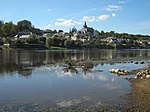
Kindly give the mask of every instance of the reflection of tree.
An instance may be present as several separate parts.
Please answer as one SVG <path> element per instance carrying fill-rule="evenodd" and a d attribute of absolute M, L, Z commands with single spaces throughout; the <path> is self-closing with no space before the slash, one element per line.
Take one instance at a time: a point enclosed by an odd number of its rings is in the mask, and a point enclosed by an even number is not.
<path fill-rule="evenodd" d="M 18 72 L 19 75 L 26 77 L 28 77 L 32 75 L 32 67 L 26 67 L 20 66 Z"/>
<path fill-rule="evenodd" d="M 17 70 L 17 65 L 14 63 L 11 64 L 7 63 L 9 64 L 0 65 L 0 73 L 7 73 L 10 72 L 8 73 L 13 72 Z"/>
<path fill-rule="evenodd" d="M 140 57 L 144 58 L 148 58 L 150 53 L 150 50 L 95 50 L 91 49 L 93 50 L 66 50 L 54 51 L 56 50 L 48 51 L 32 51 L 16 50 L 0 51 L 0 72 L 4 73 L 5 72 L 13 72 L 19 70 L 18 66 L 22 65 L 26 65 L 34 67 L 40 66 L 48 64 L 57 64 L 55 63 L 64 64 L 65 60 L 69 61 L 74 60 L 79 61 L 86 60 L 99 61 L 99 60 L 104 63 L 110 62 L 110 60 L 122 59 L 129 59 L 130 57 L 134 58 L 138 58 Z M 116 60 L 118 61 L 120 60 Z"/>
<path fill-rule="evenodd" d="M 94 66 L 94 64 L 90 61 L 92 60 L 88 61 L 84 61 L 86 60 L 80 61 L 81 62 L 74 60 L 70 60 L 72 61 L 67 61 L 67 66 L 68 64 L 67 68 L 62 69 L 65 71 L 63 72 L 67 72 L 76 73 L 77 75 L 78 71 L 77 68 L 81 68 L 82 70 L 85 74 L 86 76 L 86 72 L 90 71 Z"/>

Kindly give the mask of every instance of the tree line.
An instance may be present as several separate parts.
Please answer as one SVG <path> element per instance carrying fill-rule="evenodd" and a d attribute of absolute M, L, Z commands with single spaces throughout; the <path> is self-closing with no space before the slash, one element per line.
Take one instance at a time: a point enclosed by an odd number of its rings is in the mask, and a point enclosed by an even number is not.
<path fill-rule="evenodd" d="M 34 27 L 30 21 L 26 20 L 19 21 L 17 24 L 15 24 L 12 22 L 5 22 L 1 20 L 0 21 L 0 37 L 13 37 L 19 33 L 17 32 L 33 32 L 35 34 L 42 35 L 42 30 L 38 29 L 39 28 L 34 28 Z"/>
<path fill-rule="evenodd" d="M 5 43 L 12 43 L 17 45 L 26 44 L 43 44 L 47 47 L 49 48 L 52 46 L 62 47 L 71 48 L 79 48 L 83 45 L 95 45 L 97 46 L 104 45 L 108 44 L 103 41 L 101 41 L 101 39 L 109 37 L 114 37 L 122 39 L 130 39 L 129 43 L 126 43 L 126 41 L 122 41 L 122 44 L 133 44 L 137 45 L 135 40 L 150 40 L 150 36 L 148 35 L 136 35 L 125 33 L 116 33 L 115 31 L 105 32 L 103 30 L 100 32 L 99 33 L 100 38 L 99 38 L 92 40 L 83 42 L 78 40 L 76 41 L 72 40 L 68 40 L 65 38 L 57 39 L 59 38 L 43 37 L 43 35 L 44 31 L 38 28 L 35 28 L 30 21 L 26 20 L 22 20 L 18 22 L 15 24 L 12 22 L 5 22 L 1 20 L 0 21 L 0 45 L 2 45 Z M 17 39 L 11 38 L 18 34 L 18 32 L 32 32 L 33 34 L 28 38 L 23 40 L 19 38 Z M 71 29 L 70 30 L 67 35 L 70 36 L 72 36 L 74 32 L 77 32 L 77 30 L 75 27 Z M 56 33 L 63 32 L 63 30 L 58 30 L 60 31 L 54 30 L 55 31 L 47 30 L 50 31 L 54 34 Z"/>

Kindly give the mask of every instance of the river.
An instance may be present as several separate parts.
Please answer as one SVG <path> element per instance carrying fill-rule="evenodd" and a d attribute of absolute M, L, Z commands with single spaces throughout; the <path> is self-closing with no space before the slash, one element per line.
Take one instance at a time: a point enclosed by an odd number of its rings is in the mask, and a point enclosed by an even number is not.
<path fill-rule="evenodd" d="M 19 111 L 42 111 L 42 109 L 51 109 L 60 110 L 65 108 L 73 109 L 79 107 L 84 109 L 86 108 L 112 106 L 120 105 L 124 105 L 128 102 L 128 98 L 127 94 L 130 93 L 131 89 L 130 82 L 126 80 L 124 76 L 119 77 L 111 73 L 109 73 L 109 69 L 122 69 L 130 71 L 136 69 L 142 68 L 147 66 L 146 63 L 150 61 L 150 50 L 134 50 L 128 50 L 1 50 L 0 53 L 0 109 L 4 111 L 12 111 L 10 110 Z M 78 73 L 64 72 L 63 69 L 67 66 L 67 62 L 72 60 L 78 62 L 89 61 L 93 63 L 94 67 L 89 71 L 85 73 L 82 69 L 78 68 Z M 141 60 L 145 62 L 145 64 L 140 64 Z M 139 64 L 135 64 L 135 62 L 139 62 Z"/>

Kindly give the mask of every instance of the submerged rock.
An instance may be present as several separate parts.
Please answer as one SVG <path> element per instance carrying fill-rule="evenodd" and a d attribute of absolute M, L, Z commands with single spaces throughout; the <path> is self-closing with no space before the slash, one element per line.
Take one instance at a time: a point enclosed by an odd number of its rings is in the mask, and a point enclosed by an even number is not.
<path fill-rule="evenodd" d="M 142 61 L 141 60 L 140 64 L 144 64 L 146 62 Z"/>

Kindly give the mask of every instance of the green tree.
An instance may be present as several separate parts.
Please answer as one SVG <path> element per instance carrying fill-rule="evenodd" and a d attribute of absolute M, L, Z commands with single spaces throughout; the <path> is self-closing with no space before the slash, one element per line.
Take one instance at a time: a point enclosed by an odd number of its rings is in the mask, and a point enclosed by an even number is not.
<path fill-rule="evenodd" d="M 17 29 L 18 31 L 17 26 L 17 25 L 12 24 L 11 32 L 11 36 L 15 36 L 17 33 Z"/>
<path fill-rule="evenodd" d="M 0 36 L 0 46 L 3 45 L 3 40 Z"/>
<path fill-rule="evenodd" d="M 70 42 L 71 41 L 67 40 L 65 42 L 64 40 L 64 45 L 66 48 L 70 48 Z"/>
<path fill-rule="evenodd" d="M 30 37 L 26 39 L 26 43 L 31 44 L 37 44 L 38 43 L 38 39 L 33 36 Z"/>
<path fill-rule="evenodd" d="M 65 43 L 64 44 L 66 48 L 74 48 L 76 44 L 75 45 L 75 41 L 71 40 L 72 41 L 67 40 L 63 42 Z"/>
<path fill-rule="evenodd" d="M 41 36 L 43 35 L 43 31 L 37 28 L 34 28 L 33 26 L 32 31 L 33 33 Z"/>
<path fill-rule="evenodd" d="M 55 38 L 53 38 L 53 46 L 60 46 L 61 42 L 61 39 Z"/>
<path fill-rule="evenodd" d="M 46 39 L 46 47 L 49 48 L 53 45 L 53 39 L 49 37 L 47 38 Z"/>
<path fill-rule="evenodd" d="M 80 48 L 82 44 L 83 44 L 80 40 L 76 40 L 75 42 L 75 46 L 79 48 L 79 46 Z"/>
<path fill-rule="evenodd" d="M 10 37 L 12 35 L 12 31 L 13 23 L 11 22 L 7 23 L 7 21 L 1 28 L 2 31 L 4 35 L 4 37 Z"/>
<path fill-rule="evenodd" d="M 30 21 L 26 20 L 21 20 L 23 21 L 19 21 L 17 24 L 18 26 L 18 31 L 32 31 L 33 26 L 32 25 Z"/>
<path fill-rule="evenodd" d="M 61 40 L 60 45 L 61 47 L 65 47 L 64 42 L 68 39 L 64 38 L 62 39 Z"/>
<path fill-rule="evenodd" d="M 43 37 L 42 36 L 38 37 L 39 44 L 40 43 L 46 44 L 46 37 Z"/>
<path fill-rule="evenodd" d="M 0 20 L 0 37 L 3 37 L 4 36 L 3 33 L 2 29 L 1 29 L 4 24 L 4 22 Z"/>
<path fill-rule="evenodd" d="M 15 39 L 13 43 L 17 45 L 20 45 L 25 43 L 24 40 L 18 39 L 16 41 Z"/>

